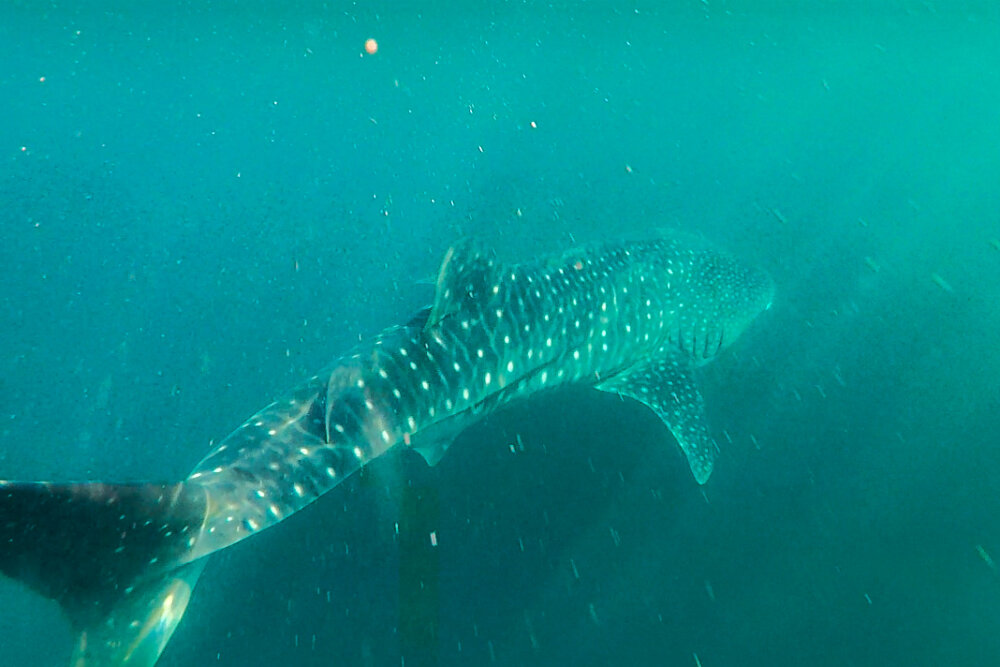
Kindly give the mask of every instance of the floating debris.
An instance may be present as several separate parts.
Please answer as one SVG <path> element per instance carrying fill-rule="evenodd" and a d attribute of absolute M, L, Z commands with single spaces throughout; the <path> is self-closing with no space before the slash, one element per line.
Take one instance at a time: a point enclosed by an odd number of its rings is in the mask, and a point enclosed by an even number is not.
<path fill-rule="evenodd" d="M 589 615 L 594 624 L 600 625 L 600 620 L 596 612 L 596 609 L 594 603 L 589 603 L 588 607 Z"/>
<path fill-rule="evenodd" d="M 999 251 L 1000 251 L 1000 239 L 994 238 L 989 241 L 990 246 Z"/>
<path fill-rule="evenodd" d="M 953 293 L 954 291 L 951 285 L 941 276 L 937 273 L 931 273 L 931 280 L 939 287 L 943 290 L 948 293 Z"/>
<path fill-rule="evenodd" d="M 975 548 L 976 548 L 977 552 L 981 558 L 986 564 L 991 569 L 995 571 L 997 568 L 995 562 L 991 556 L 982 545 L 977 544 Z"/>
<path fill-rule="evenodd" d="M 880 273 L 881 267 L 871 256 L 867 256 L 863 259 L 867 267 L 875 273 Z"/>
<path fill-rule="evenodd" d="M 780 210 L 776 208 L 772 208 L 771 212 L 777 220 L 783 224 L 787 224 L 787 220 Z"/>

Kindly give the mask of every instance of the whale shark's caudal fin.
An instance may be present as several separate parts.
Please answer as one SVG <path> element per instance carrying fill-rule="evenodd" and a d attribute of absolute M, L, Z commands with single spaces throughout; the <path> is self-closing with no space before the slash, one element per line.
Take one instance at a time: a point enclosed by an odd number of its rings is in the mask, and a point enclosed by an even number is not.
<path fill-rule="evenodd" d="M 206 559 L 191 561 L 185 559 L 202 525 L 206 507 L 205 491 L 189 484 L 13 483 L 0 482 L 0 571 L 59 603 L 79 637 L 70 667 L 152 667 L 181 619 Z"/>

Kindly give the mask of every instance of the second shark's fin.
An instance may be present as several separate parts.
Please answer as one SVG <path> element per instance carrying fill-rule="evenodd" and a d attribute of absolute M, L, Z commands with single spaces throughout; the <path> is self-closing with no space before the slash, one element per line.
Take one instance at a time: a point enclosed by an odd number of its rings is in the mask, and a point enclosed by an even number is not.
<path fill-rule="evenodd" d="M 709 434 L 704 413 L 704 400 L 694 382 L 691 362 L 680 354 L 676 353 L 659 358 L 599 384 L 598 389 L 630 397 L 644 404 L 654 411 L 667 426 L 685 454 L 693 475 L 699 484 L 704 484 L 711 475 L 716 454 L 716 446 Z"/>
<path fill-rule="evenodd" d="M 184 484 L 100 484 L 0 483 L 0 572 L 57 601 L 79 636 L 70 667 L 153 666 L 183 615 L 206 559 L 189 562 L 184 558 L 200 529 L 205 512 L 205 492 Z"/>
<path fill-rule="evenodd" d="M 426 324 L 428 328 L 436 326 L 442 319 L 487 298 L 487 291 L 498 283 L 497 278 L 498 270 L 496 261 L 485 252 L 480 245 L 470 240 L 465 240 L 451 247 L 442 262 L 437 280 L 434 303 L 428 320 Z"/>

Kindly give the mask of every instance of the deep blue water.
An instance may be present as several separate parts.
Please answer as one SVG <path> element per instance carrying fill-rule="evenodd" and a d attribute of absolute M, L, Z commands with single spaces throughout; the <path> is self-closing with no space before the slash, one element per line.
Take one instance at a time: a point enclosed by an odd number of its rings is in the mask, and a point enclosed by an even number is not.
<path fill-rule="evenodd" d="M 594 240 L 654 236 L 666 228 L 702 235 L 771 273 L 778 285 L 777 303 L 730 353 L 700 372 L 721 459 L 709 484 L 699 489 L 657 420 L 638 406 L 583 391 L 550 396 L 493 417 L 463 435 L 434 470 L 407 451 L 387 456 L 294 518 L 212 558 L 183 622 L 158 665 L 704 665 L 1000 665 L 1000 576 L 989 557 L 1000 554 L 1000 333 L 1000 14 L 992 3 L 710 2 L 663 3 L 407 3 L 193 3 L 5 2 L 0 18 L 0 478 L 177 480 L 239 422 L 365 336 L 406 319 L 431 299 L 430 278 L 447 246 L 462 236 L 477 236 L 512 261 Z M 5 580 L 0 583 L 0 665 L 66 665 L 72 637 L 56 606 Z M 376 55 L 363 54 L 368 37 L 379 40 Z"/>

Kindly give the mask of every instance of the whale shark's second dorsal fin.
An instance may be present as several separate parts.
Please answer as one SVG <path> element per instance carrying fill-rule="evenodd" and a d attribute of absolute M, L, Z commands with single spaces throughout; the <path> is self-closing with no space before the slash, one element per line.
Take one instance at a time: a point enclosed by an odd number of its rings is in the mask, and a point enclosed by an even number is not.
<path fill-rule="evenodd" d="M 706 483 L 713 469 L 717 448 L 708 431 L 703 398 L 694 381 L 693 362 L 679 351 L 662 350 L 656 358 L 647 363 L 629 370 L 597 385 L 597 389 L 630 397 L 649 407 L 667 426 L 683 451 L 693 474 L 699 484 Z"/>
<path fill-rule="evenodd" d="M 474 241 L 467 239 L 452 246 L 445 255 L 440 268 L 436 285 L 434 304 L 426 324 L 426 328 L 432 328 L 445 318 L 467 309 L 476 301 L 484 298 L 498 283 L 499 268 L 495 259 L 488 254 L 482 246 Z"/>

